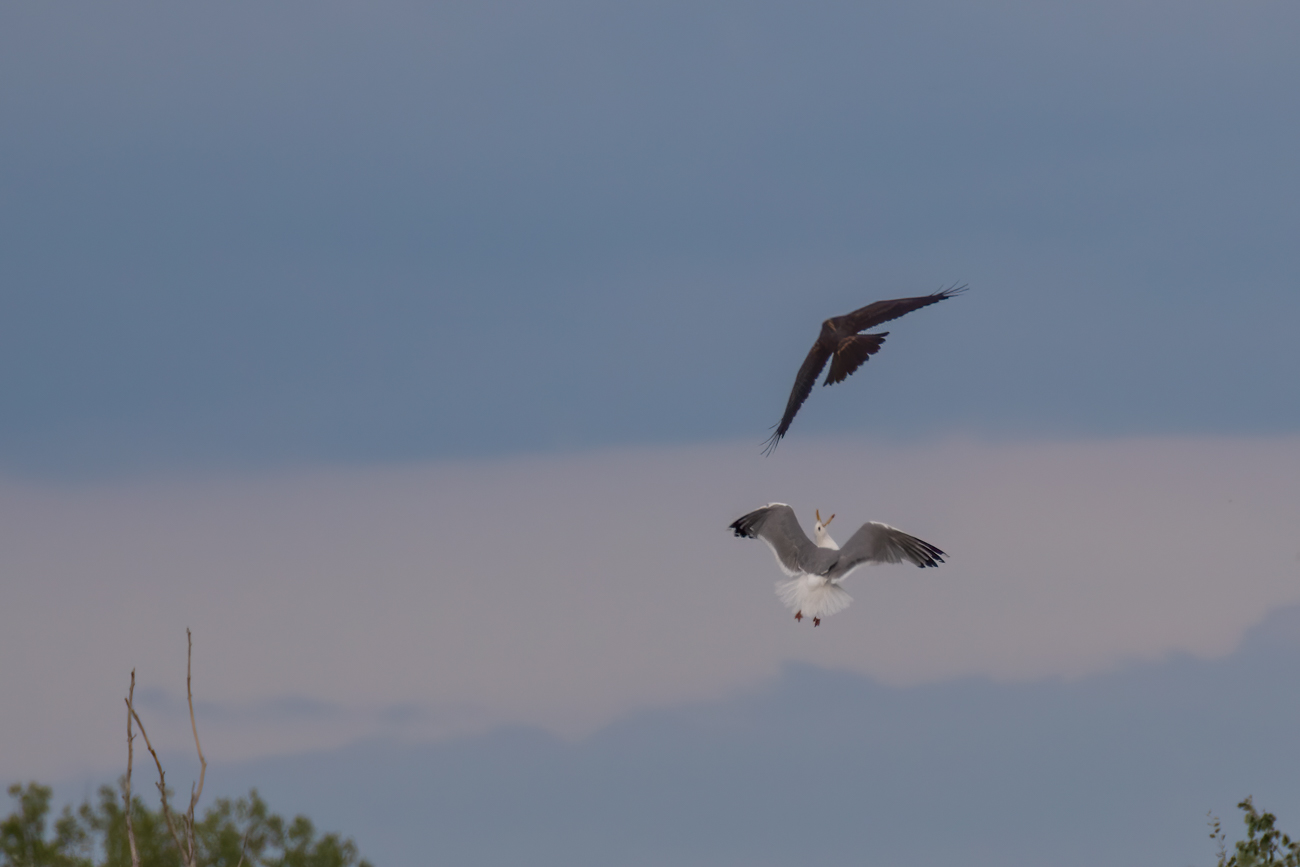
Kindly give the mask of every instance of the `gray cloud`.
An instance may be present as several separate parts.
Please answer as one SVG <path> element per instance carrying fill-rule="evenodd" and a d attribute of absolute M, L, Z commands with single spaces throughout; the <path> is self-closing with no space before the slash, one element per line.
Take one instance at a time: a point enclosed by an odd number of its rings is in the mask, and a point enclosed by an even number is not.
<path fill-rule="evenodd" d="M 1008 684 L 975 677 L 926 686 L 890 687 L 852 673 L 795 663 L 744 692 L 630 715 L 572 743 L 538 730 L 514 727 L 437 743 L 406 743 L 377 738 L 334 751 L 212 766 L 210 791 L 240 793 L 255 785 L 278 808 L 306 812 L 320 823 L 355 835 L 366 857 L 395 867 L 427 863 L 430 852 L 458 864 L 791 864 L 811 855 L 824 864 L 898 863 L 991 865 L 1208 864 L 1215 854 L 1205 826 L 1206 811 L 1218 813 L 1229 836 L 1242 831 L 1234 804 L 1249 793 L 1287 829 L 1295 826 L 1300 806 L 1293 782 L 1300 763 L 1290 747 L 1300 716 L 1300 692 L 1294 688 L 1300 651 L 1300 607 L 1270 614 L 1229 657 L 1210 661 L 1179 654 L 1077 679 Z"/>
<path fill-rule="evenodd" d="M 0 743 L 11 777 L 120 763 L 120 702 L 133 666 L 141 689 L 167 689 L 174 721 L 150 732 L 166 750 L 185 751 L 189 735 L 176 699 L 184 678 L 184 627 L 195 630 L 195 694 L 215 708 L 204 738 L 211 755 L 229 759 L 332 747 L 376 733 L 427 740 L 517 722 L 575 737 L 635 710 L 735 692 L 773 675 L 790 660 L 859 673 L 900 686 L 978 675 L 1012 681 L 1078 676 L 1177 652 L 1221 657 L 1271 608 L 1300 601 L 1294 527 L 1300 479 L 1294 438 L 1171 439 L 983 444 L 960 440 L 907 445 L 791 438 L 777 461 L 759 458 L 757 443 L 350 471 L 322 470 L 271 477 L 178 479 L 65 488 L 8 483 L 0 493 L 0 566 L 7 577 L 6 603 L 0 610 L 0 657 L 24 662 L 0 669 L 0 691 L 9 696 Z M 938 544 L 953 556 L 941 569 L 880 568 L 849 580 L 855 604 L 816 630 L 795 625 L 772 591 L 778 573 L 765 546 L 731 537 L 725 525 L 745 511 L 772 500 L 792 502 L 806 521 L 814 508 L 838 512 L 846 525 L 881 519 Z"/>

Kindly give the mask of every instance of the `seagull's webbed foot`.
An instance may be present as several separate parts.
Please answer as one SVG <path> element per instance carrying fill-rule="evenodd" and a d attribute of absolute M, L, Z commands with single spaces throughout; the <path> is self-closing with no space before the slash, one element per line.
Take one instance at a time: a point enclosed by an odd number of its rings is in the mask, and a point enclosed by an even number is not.
<path fill-rule="evenodd" d="M 818 617 L 814 617 L 813 619 L 813 623 L 814 627 L 819 626 L 820 624 L 820 618 Z"/>
<path fill-rule="evenodd" d="M 800 623 L 803 618 L 803 615 L 801 610 L 798 610 L 794 616 L 796 621 Z"/>

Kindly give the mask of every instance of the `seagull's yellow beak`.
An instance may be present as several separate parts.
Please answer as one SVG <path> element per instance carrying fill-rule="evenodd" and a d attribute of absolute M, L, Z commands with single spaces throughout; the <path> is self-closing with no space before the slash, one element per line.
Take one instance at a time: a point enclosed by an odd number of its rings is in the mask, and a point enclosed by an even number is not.
<path fill-rule="evenodd" d="M 832 514 L 829 518 L 824 521 L 822 521 L 819 510 L 815 510 L 815 514 L 818 522 L 824 529 L 832 521 L 836 514 Z"/>

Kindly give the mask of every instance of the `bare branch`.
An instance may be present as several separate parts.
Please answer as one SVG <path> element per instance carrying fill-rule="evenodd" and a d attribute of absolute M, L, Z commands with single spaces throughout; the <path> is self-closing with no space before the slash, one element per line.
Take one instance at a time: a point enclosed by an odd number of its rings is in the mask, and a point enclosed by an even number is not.
<path fill-rule="evenodd" d="M 148 737 L 143 723 L 133 705 L 134 674 L 132 670 L 131 692 L 127 700 L 128 712 L 128 772 L 125 786 L 126 792 L 128 832 L 132 851 L 132 867 L 139 867 L 130 814 L 130 781 L 132 754 L 131 720 L 137 724 L 157 767 L 159 778 L 157 785 L 160 793 L 163 816 L 183 864 L 193 867 L 197 866 L 197 851 L 195 811 L 203 789 L 206 772 L 206 763 L 199 740 L 193 702 L 191 681 L 192 663 L 192 634 L 187 627 L 187 697 L 192 729 L 201 765 L 199 780 L 192 787 L 188 809 L 179 819 L 184 832 L 184 840 L 179 832 L 170 807 L 165 780 L 165 774 L 159 758 Z"/>
<path fill-rule="evenodd" d="M 206 761 L 203 755 L 199 739 L 193 705 L 191 682 L 192 656 L 192 633 L 187 627 L 187 696 L 192 729 L 201 766 L 200 775 L 197 785 L 192 785 L 192 794 L 186 818 L 187 832 L 190 848 L 190 860 L 193 864 L 196 853 L 196 845 L 194 828 L 195 824 L 195 810 L 203 789 L 206 771 Z"/>
<path fill-rule="evenodd" d="M 160 792 L 163 815 L 166 823 L 179 852 L 184 856 L 184 848 L 174 823 L 168 800 L 165 782 L 165 775 L 158 756 L 151 743 L 141 719 L 135 709 L 131 706 L 131 714 L 141 731 L 142 735 L 146 741 L 146 745 L 154 760 L 159 774 L 159 780 L 157 786 Z"/>
<path fill-rule="evenodd" d="M 132 717 L 134 712 L 133 707 L 133 696 L 135 681 L 135 669 L 131 673 L 131 680 L 126 704 L 128 709 L 127 720 L 128 748 L 128 765 L 123 788 L 123 797 L 125 809 L 125 823 L 131 858 L 132 867 L 140 867 L 140 861 L 133 827 L 131 782 L 133 761 L 133 744 Z"/>
<path fill-rule="evenodd" d="M 236 867 L 242 867 L 246 854 L 246 849 L 248 841 L 254 829 L 254 824 L 250 822 L 250 824 L 242 840 L 241 845 L 240 857 Z"/>

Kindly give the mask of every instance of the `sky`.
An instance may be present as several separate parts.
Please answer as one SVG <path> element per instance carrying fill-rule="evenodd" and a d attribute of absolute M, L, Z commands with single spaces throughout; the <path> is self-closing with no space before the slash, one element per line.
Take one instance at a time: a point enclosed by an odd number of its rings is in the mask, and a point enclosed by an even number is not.
<path fill-rule="evenodd" d="M 304 755 L 325 767 L 373 744 L 409 759 L 513 738 L 626 757 L 645 747 L 609 734 L 650 719 L 657 749 L 715 743 L 679 721 L 698 707 L 749 707 L 763 732 L 800 722 L 773 709 L 805 679 L 833 729 L 861 734 L 859 758 L 886 747 L 860 725 L 867 706 L 917 716 L 929 689 L 952 705 L 1061 690 L 1081 718 L 1103 727 L 1137 709 L 1133 689 L 1090 688 L 1141 672 L 1152 690 L 1180 676 L 1211 691 L 1234 665 L 1292 674 L 1251 636 L 1300 604 L 1300 343 L 1292 334 L 1300 311 L 1297 6 L 1281 2 L 917 3 L 381 3 L 5 4 L 0 13 L 0 693 L 0 777 L 59 781 L 69 798 L 122 772 L 120 702 L 132 667 L 166 753 L 185 767 L 184 628 L 195 630 L 196 695 L 207 755 L 242 787 Z M 836 526 L 885 520 L 952 553 L 937 571 L 884 567 L 848 579 L 855 604 L 814 631 L 794 623 L 770 589 L 778 574 L 766 547 L 730 536 L 731 520 L 772 500 L 839 515 Z M 890 323 L 885 348 L 847 382 L 813 392 L 775 455 L 759 455 L 822 319 L 880 299 L 925 294 L 959 283 L 969 292 Z M 1273 793 L 1279 815 L 1300 817 L 1300 800 L 1266 730 L 1231 783 Z M 674 863 L 751 863 L 762 812 L 719 837 L 684 837 Z M 1181 787 L 1219 800 L 1195 805 L 1130 762 L 1121 768 L 1152 800 L 1227 814 L 1246 791 Z M 981 743 L 962 739 L 903 775 L 975 774 Z M 615 820 L 602 863 L 657 861 Z M 1160 829 L 1133 823 L 1099 859 L 1150 849 Z M 359 814 L 316 796 L 311 808 L 381 847 Z M 1208 724 L 1170 711 L 1171 742 L 1204 747 Z M 692 786 L 631 769 L 603 776 L 608 786 Z M 1114 815 L 1077 805 L 1048 824 L 1068 830 Z M 944 801 L 954 841 L 979 813 Z M 1098 759 L 1061 744 L 1063 777 Z M 1042 864 L 1042 850 L 996 850 L 1007 864 Z M 515 785 L 524 771 L 503 762 L 486 784 Z M 417 863 L 395 845 L 385 864 Z"/>
<path fill-rule="evenodd" d="M 969 677 L 910 689 L 893 687 L 847 672 L 789 662 L 776 679 L 735 695 L 633 714 L 589 737 L 572 743 L 533 729 L 508 728 L 413 747 L 372 739 L 338 750 L 238 763 L 211 779 L 236 790 L 256 779 L 267 799 L 308 804 L 312 814 L 367 830 L 362 842 L 386 863 L 417 862 L 435 842 L 447 861 L 547 864 L 789 864 L 812 858 L 826 864 L 1206 864 L 1214 861 L 1206 813 L 1213 810 L 1229 835 L 1241 829 L 1236 809 L 1220 793 L 1250 789 L 1258 805 L 1286 801 L 1298 768 L 1295 751 L 1277 746 L 1291 743 L 1300 692 L 1279 687 L 1293 682 L 1300 639 L 1300 606 L 1273 612 L 1249 632 L 1236 654 L 1212 661 L 1176 654 L 1159 662 L 1138 662 L 1073 680 L 1000 683 Z M 501 835 L 503 815 L 524 828 L 523 835 Z M 332 790 L 336 780 L 350 781 L 339 795 Z M 1296 814 L 1282 810 L 1282 828 Z"/>

